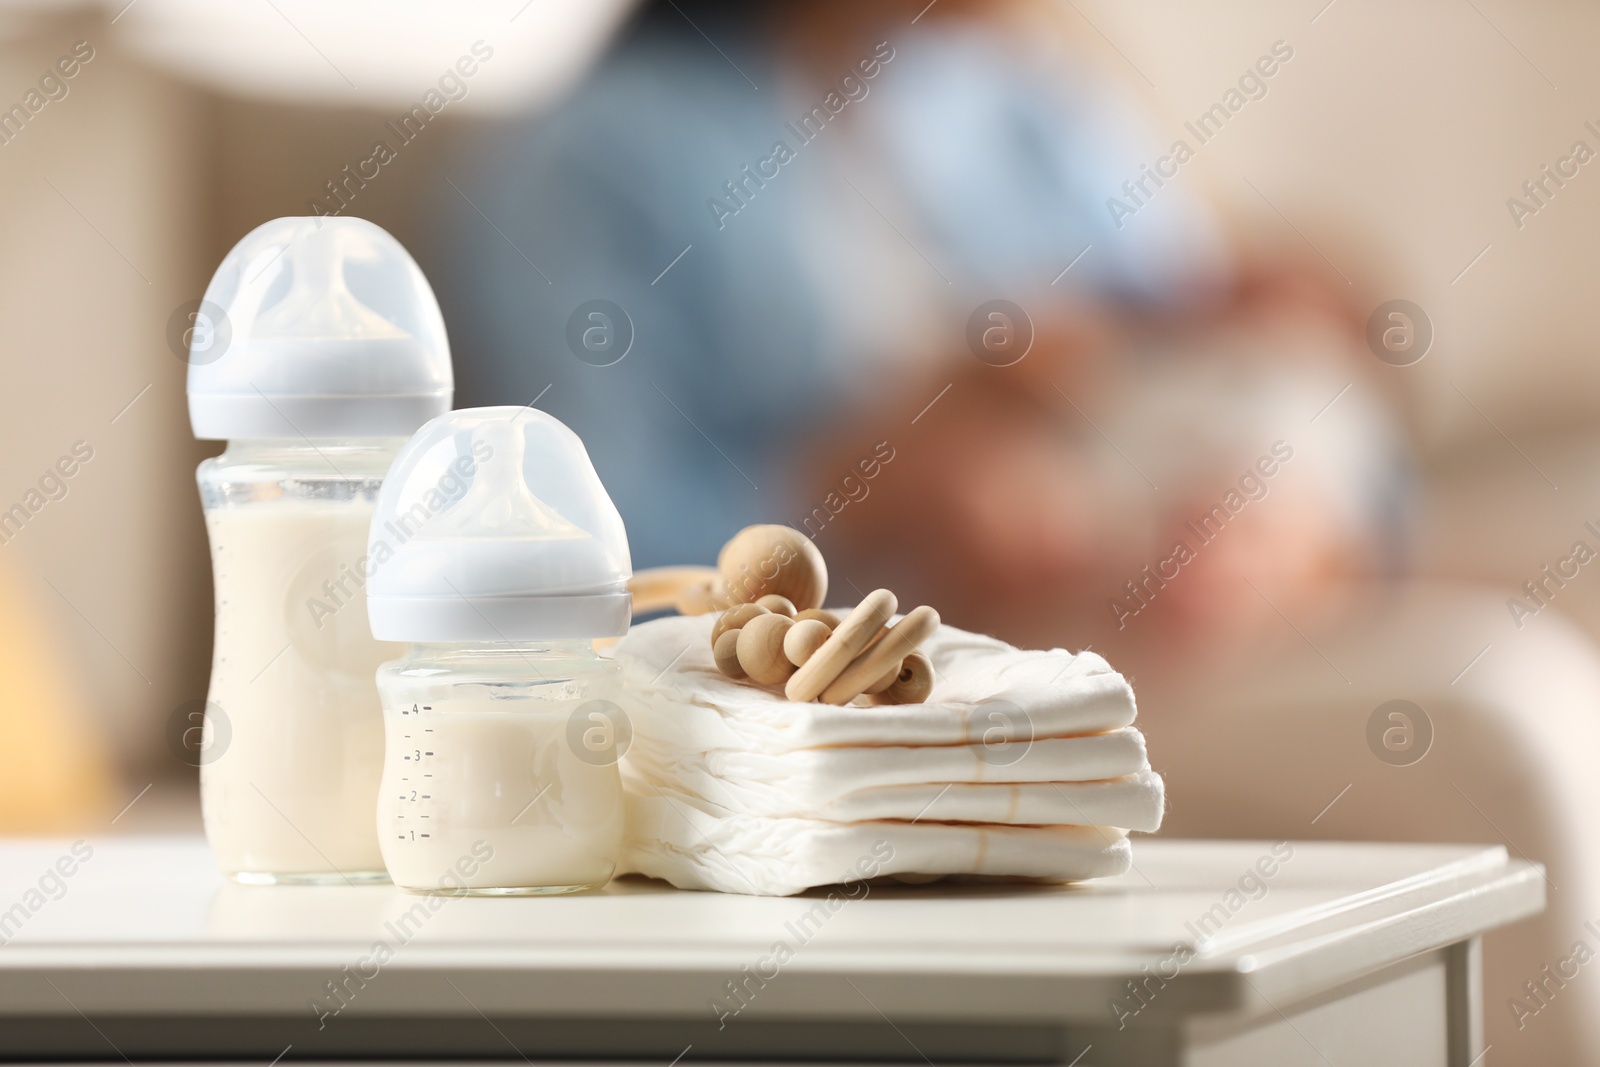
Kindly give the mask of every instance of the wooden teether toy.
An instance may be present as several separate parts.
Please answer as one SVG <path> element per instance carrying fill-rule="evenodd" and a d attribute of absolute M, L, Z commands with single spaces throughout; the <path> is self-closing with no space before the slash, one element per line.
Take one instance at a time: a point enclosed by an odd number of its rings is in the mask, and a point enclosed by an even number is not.
<path fill-rule="evenodd" d="M 717 572 L 710 567 L 685 566 L 652 568 L 635 573 L 627 584 L 633 600 L 633 612 L 637 615 L 671 608 L 684 615 L 698 615 L 729 607 L 729 601 L 716 595 L 713 588 L 717 585 Z"/>
<path fill-rule="evenodd" d="M 759 615 L 769 613 L 765 607 L 755 604 L 746 604 L 736 606 L 725 611 L 714 624 L 712 634 L 713 646 L 728 630 L 737 630 L 745 624 Z"/>
<path fill-rule="evenodd" d="M 717 567 L 673 567 L 639 571 L 629 583 L 636 615 L 669 608 L 691 615 L 722 611 L 711 631 L 714 663 L 725 676 L 766 686 L 781 686 L 790 701 L 846 704 L 864 695 L 879 703 L 913 703 L 925 700 L 932 688 L 932 667 L 928 658 L 914 650 L 939 628 L 939 615 L 931 607 L 918 607 L 886 630 L 899 604 L 890 590 L 874 590 L 843 619 L 822 607 L 829 587 L 826 564 L 815 544 L 800 531 L 782 525 L 755 525 L 741 530 L 720 550 Z"/>
<path fill-rule="evenodd" d="M 785 654 L 784 647 L 786 634 L 794 624 L 788 617 L 769 612 L 757 616 L 745 624 L 738 632 L 736 649 L 740 665 L 751 679 L 763 685 L 778 685 L 786 682 L 796 669 Z"/>
<path fill-rule="evenodd" d="M 919 652 L 914 652 L 905 657 L 895 681 L 877 698 L 880 702 L 894 704 L 922 703 L 932 690 L 933 676 L 931 663 L 925 655 Z"/>
<path fill-rule="evenodd" d="M 730 629 L 718 636 L 713 645 L 713 656 L 716 667 L 726 676 L 736 679 L 746 678 L 747 674 L 737 657 L 737 644 L 740 631 L 736 629 Z"/>
<path fill-rule="evenodd" d="M 797 611 L 823 607 L 828 587 L 827 568 L 820 551 L 812 541 L 798 530 L 783 525 L 755 525 L 741 530 L 721 550 L 718 561 L 719 594 L 733 604 L 757 601 L 770 595 L 786 598 Z"/>
<path fill-rule="evenodd" d="M 881 589 L 871 593 L 843 620 L 826 641 L 788 681 L 784 691 L 790 700 L 802 702 L 815 701 L 823 691 L 871 641 L 896 610 L 898 602 L 892 592 Z"/>
<path fill-rule="evenodd" d="M 885 631 L 877 641 L 854 658 L 821 692 L 821 701 L 831 704 L 844 704 L 851 701 L 891 670 L 898 676 L 903 660 L 938 629 L 939 615 L 932 607 L 921 606 L 904 616 L 897 624 Z"/>
<path fill-rule="evenodd" d="M 841 621 L 833 612 L 820 608 L 813 608 L 798 612 L 795 617 L 797 621 L 804 621 L 814 619 L 825 623 L 830 631 L 837 628 Z"/>
<path fill-rule="evenodd" d="M 654 568 L 637 572 L 628 583 L 636 616 L 671 608 L 684 615 L 698 615 L 775 596 L 791 605 L 787 613 L 769 605 L 769 609 L 792 616 L 807 609 L 820 609 L 828 590 L 827 566 L 815 544 L 800 531 L 781 525 L 755 525 L 742 529 L 720 550 L 717 568 L 684 566 Z"/>
<path fill-rule="evenodd" d="M 832 631 L 826 623 L 817 619 L 798 620 L 788 631 L 784 641 L 784 652 L 792 664 L 797 667 L 804 665 L 827 640 Z"/>
<path fill-rule="evenodd" d="M 787 598 L 778 594 L 768 594 L 757 599 L 754 603 L 764 608 L 770 612 L 788 617 L 792 619 L 796 617 L 797 610 L 794 604 Z"/>
<path fill-rule="evenodd" d="M 897 663 L 875 681 L 862 694 L 872 696 L 885 692 L 897 681 L 902 670 L 902 664 Z"/>

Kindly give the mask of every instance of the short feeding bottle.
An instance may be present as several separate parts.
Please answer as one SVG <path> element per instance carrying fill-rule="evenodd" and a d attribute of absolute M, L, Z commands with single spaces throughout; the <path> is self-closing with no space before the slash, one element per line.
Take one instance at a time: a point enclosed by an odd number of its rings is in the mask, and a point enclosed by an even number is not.
<path fill-rule="evenodd" d="M 373 816 L 381 769 L 383 726 L 372 671 L 398 650 L 371 638 L 363 588 L 373 570 L 365 545 L 379 488 L 397 450 L 417 427 L 449 409 L 454 391 L 443 319 L 428 283 L 407 252 L 383 229 L 357 218 L 280 218 L 254 229 L 221 263 L 201 305 L 210 329 L 196 332 L 188 370 L 189 413 L 196 438 L 228 440 L 225 452 L 199 466 L 198 480 L 211 545 L 216 605 L 214 651 L 201 759 L 201 801 L 207 837 L 222 871 L 244 883 L 385 881 Z"/>
<path fill-rule="evenodd" d="M 620 669 L 594 651 L 593 639 L 626 633 L 631 617 L 629 549 L 623 524 L 576 434 L 538 409 L 507 407 L 456 411 L 428 423 L 402 450 L 378 501 L 368 553 L 381 563 L 368 587 L 370 620 L 377 639 L 410 643 L 405 656 L 377 670 L 388 741 L 378 811 L 379 840 L 394 883 L 412 891 L 517 894 L 574 892 L 606 884 L 618 863 L 623 833 L 623 795 L 617 761 L 629 734 L 619 707 Z"/>

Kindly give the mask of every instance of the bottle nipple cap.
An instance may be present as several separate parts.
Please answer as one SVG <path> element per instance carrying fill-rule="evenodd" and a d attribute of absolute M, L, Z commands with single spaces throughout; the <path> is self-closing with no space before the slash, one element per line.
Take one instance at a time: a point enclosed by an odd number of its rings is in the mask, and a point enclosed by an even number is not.
<path fill-rule="evenodd" d="M 418 536 L 435 540 L 470 539 L 583 540 L 591 536 L 561 516 L 532 494 L 522 476 L 526 460 L 525 437 L 516 431 L 513 420 L 483 422 L 474 440 L 483 443 L 486 457 L 463 498 L 424 526 Z"/>
<path fill-rule="evenodd" d="M 631 565 L 625 529 L 578 436 L 547 413 L 524 407 L 465 409 L 436 418 L 418 431 L 397 456 L 376 504 L 366 564 L 369 617 L 377 639 L 416 642 L 497 642 L 613 636 L 625 633 L 631 619 Z"/>
<path fill-rule="evenodd" d="M 245 237 L 226 256 L 207 289 L 202 311 L 222 320 L 195 334 L 189 357 L 188 384 L 191 423 L 198 438 L 283 439 L 406 436 L 429 419 L 449 409 L 453 394 L 453 376 L 443 320 L 430 286 L 406 250 L 381 227 L 354 217 L 283 218 L 263 224 Z"/>

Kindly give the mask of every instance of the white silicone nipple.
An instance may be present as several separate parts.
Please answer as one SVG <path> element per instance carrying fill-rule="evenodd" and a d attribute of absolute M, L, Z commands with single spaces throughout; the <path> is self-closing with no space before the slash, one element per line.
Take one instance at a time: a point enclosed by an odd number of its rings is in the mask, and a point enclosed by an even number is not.
<path fill-rule="evenodd" d="M 360 302 L 349 290 L 343 269 L 352 252 L 361 248 L 360 235 L 340 226 L 308 227 L 290 242 L 282 254 L 289 260 L 291 277 L 289 293 L 258 320 L 255 333 L 262 338 L 287 338 L 389 339 L 406 338 L 410 335 Z"/>
<path fill-rule="evenodd" d="M 487 421 L 475 430 L 475 437 L 489 446 L 489 457 L 479 462 L 474 482 L 460 500 L 420 529 L 417 537 L 442 540 L 464 539 L 565 540 L 589 540 L 592 536 L 557 513 L 529 490 L 523 477 L 526 441 L 514 418 Z"/>

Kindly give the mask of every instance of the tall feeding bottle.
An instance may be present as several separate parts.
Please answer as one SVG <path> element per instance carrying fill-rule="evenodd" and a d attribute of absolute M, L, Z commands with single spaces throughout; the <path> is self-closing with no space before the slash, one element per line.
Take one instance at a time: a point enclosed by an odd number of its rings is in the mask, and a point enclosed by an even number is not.
<path fill-rule="evenodd" d="M 377 817 L 384 858 L 397 886 L 414 891 L 495 894 L 562 893 L 604 885 L 618 863 L 623 835 L 623 793 L 617 764 L 630 735 L 619 706 L 620 668 L 594 652 L 593 639 L 626 633 L 631 615 L 629 551 L 623 524 L 574 432 L 537 409 L 512 407 L 458 410 L 429 423 L 404 447 L 378 500 L 369 553 L 382 564 L 367 587 L 374 635 L 408 643 L 406 654 L 377 671 L 389 741 Z"/>
<path fill-rule="evenodd" d="M 387 878 L 374 824 L 383 752 L 383 722 L 372 673 L 397 650 L 370 636 L 364 589 L 375 568 L 365 545 L 375 501 L 394 454 L 414 430 L 451 407 L 453 372 L 442 317 L 428 283 L 411 257 L 386 231 L 359 218 L 288 218 L 268 222 L 241 239 L 219 266 L 201 309 L 215 320 L 191 349 L 187 388 L 195 437 L 228 441 L 224 453 L 199 465 L 198 480 L 212 551 L 216 607 L 214 648 L 200 776 L 206 837 L 223 872 L 247 883 L 380 881 Z"/>

